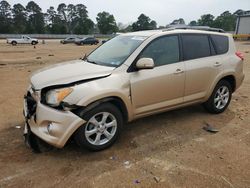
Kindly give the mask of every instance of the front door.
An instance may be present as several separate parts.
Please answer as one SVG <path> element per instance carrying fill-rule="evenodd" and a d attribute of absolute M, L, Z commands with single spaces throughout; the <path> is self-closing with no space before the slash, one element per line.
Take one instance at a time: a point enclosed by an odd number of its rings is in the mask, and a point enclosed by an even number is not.
<path fill-rule="evenodd" d="M 179 39 L 178 35 L 169 35 L 171 36 L 166 36 L 156 39 L 147 46 L 140 55 L 138 59 L 145 57 L 154 59 L 155 66 L 153 69 L 149 69 L 136 71 L 131 73 L 131 94 L 133 106 L 136 114 L 137 115 L 148 113 L 159 110 L 164 109 L 183 102 L 184 90 L 185 74 L 185 70 L 184 63 L 180 62 Z"/>

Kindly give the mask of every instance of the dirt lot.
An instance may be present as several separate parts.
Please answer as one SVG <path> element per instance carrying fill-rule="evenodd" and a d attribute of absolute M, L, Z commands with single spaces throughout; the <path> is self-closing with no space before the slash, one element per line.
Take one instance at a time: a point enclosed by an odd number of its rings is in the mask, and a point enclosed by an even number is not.
<path fill-rule="evenodd" d="M 24 123 L 22 115 L 22 102 L 31 72 L 45 66 L 67 60 L 80 58 L 83 54 L 91 51 L 95 48 L 90 46 L 82 47 L 71 45 L 60 45 L 57 40 L 38 45 L 35 49 L 28 45 L 11 47 L 1 40 L 0 45 L 0 125 L 0 187 L 137 187 L 238 187 L 250 187 L 250 99 L 250 43 L 244 42 L 237 43 L 237 48 L 245 54 L 245 71 L 246 77 L 243 85 L 234 95 L 230 107 L 225 113 L 218 115 L 212 115 L 205 112 L 201 106 L 196 106 L 157 115 L 138 120 L 127 125 L 120 140 L 111 148 L 102 152 L 94 153 L 79 149 L 73 142 L 62 149 L 56 149 L 46 153 L 38 154 L 32 153 L 30 149 L 26 148 L 23 142 L 22 131 Z M 210 134 L 202 129 L 204 120 L 219 129 L 219 134 Z"/>

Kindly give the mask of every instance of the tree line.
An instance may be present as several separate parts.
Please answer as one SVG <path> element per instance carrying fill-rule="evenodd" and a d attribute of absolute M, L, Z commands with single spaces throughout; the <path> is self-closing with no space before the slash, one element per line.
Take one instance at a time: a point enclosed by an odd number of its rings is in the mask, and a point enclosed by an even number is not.
<path fill-rule="evenodd" d="M 52 6 L 49 7 L 45 13 L 43 13 L 39 5 L 32 1 L 31 1 L 25 6 L 19 3 L 13 5 L 13 8 L 7 1 L 3 0 L 0 3 L 0 33 L 31 33 L 41 34 L 45 33 L 52 34 L 85 34 L 98 33 L 107 34 L 116 32 L 118 29 L 114 16 L 106 12 L 99 12 L 96 18 L 97 24 L 96 24 L 89 18 L 87 8 L 85 5 L 81 4 L 74 5 L 72 4 L 65 5 L 67 4 L 62 3 L 58 5 L 57 10 Z"/>
<path fill-rule="evenodd" d="M 75 5 L 71 4 L 67 5 L 63 3 L 59 4 L 57 8 L 51 6 L 43 13 L 41 7 L 33 1 L 28 2 L 26 7 L 19 3 L 15 4 L 12 7 L 7 1 L 3 0 L 0 3 L 0 33 L 12 33 L 16 34 L 20 33 L 53 34 L 94 34 L 92 33 L 111 34 L 117 32 L 127 32 L 145 30 L 149 30 L 168 27 L 170 25 L 185 24 L 185 20 L 182 18 L 177 19 L 165 26 L 161 26 L 157 27 L 157 22 L 151 19 L 143 13 L 138 17 L 137 21 L 131 24 L 127 25 L 120 23 L 117 24 L 113 15 L 105 11 L 97 14 L 96 21 L 96 25 L 89 17 L 86 5 L 80 4 Z M 192 21 L 187 25 L 196 26 L 198 25 L 203 26 L 207 26 L 221 28 L 227 31 L 234 31 L 235 29 L 237 16 L 245 13 L 246 12 L 240 9 L 233 13 L 226 11 L 217 17 L 210 14 L 203 15 L 197 20 Z"/>

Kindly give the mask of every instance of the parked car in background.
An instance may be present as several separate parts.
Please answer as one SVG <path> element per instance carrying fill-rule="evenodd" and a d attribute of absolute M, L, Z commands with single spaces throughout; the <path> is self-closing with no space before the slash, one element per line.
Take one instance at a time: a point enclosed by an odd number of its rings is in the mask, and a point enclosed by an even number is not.
<path fill-rule="evenodd" d="M 108 40 L 111 40 L 109 39 L 104 39 L 103 41 L 102 39 L 102 44 L 106 43 Z"/>
<path fill-rule="evenodd" d="M 68 37 L 64 39 L 59 42 L 63 44 L 75 43 L 76 40 L 80 40 L 82 38 L 76 37 Z"/>
<path fill-rule="evenodd" d="M 58 148 L 62 148 L 70 138 L 74 138 L 78 145 L 96 151 L 104 149 L 110 146 L 115 142 L 122 130 L 123 124 L 142 117 L 195 104 L 202 104 L 208 112 L 218 114 L 224 112 L 230 103 L 233 94 L 240 86 L 244 79 L 242 54 L 236 51 L 235 45 L 232 36 L 217 29 L 208 28 L 194 29 L 177 29 L 145 31 L 123 34 L 113 38 L 102 45 L 82 60 L 73 61 L 38 71 L 32 75 L 27 93 L 24 102 L 25 129 L 24 133 L 32 148 L 34 138 L 38 138 Z"/>
<path fill-rule="evenodd" d="M 93 37 L 89 37 L 87 38 L 80 39 L 75 41 L 75 44 L 80 45 L 87 45 L 85 44 L 93 45 L 97 45 L 99 42 L 100 41 Z"/>
<path fill-rule="evenodd" d="M 7 39 L 7 43 L 10 44 L 14 45 L 21 44 L 30 44 L 34 45 L 38 44 L 38 39 L 34 38 L 32 38 L 28 36 L 22 35 L 24 36 L 22 36 L 19 38 L 15 38 Z"/>

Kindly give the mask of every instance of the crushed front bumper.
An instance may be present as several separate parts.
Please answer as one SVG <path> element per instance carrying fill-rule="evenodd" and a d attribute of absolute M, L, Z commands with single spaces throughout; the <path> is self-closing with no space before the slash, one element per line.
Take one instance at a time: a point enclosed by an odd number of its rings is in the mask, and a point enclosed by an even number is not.
<path fill-rule="evenodd" d="M 36 102 L 31 103 L 32 98 L 27 98 L 33 95 L 31 94 L 26 95 L 24 99 L 24 110 L 25 122 L 24 135 L 28 135 L 29 131 L 47 143 L 54 146 L 58 148 L 62 148 L 66 143 L 71 136 L 79 127 L 85 123 L 85 121 L 76 115 L 69 111 L 60 111 L 40 103 L 40 101 L 33 98 Z"/>

